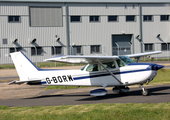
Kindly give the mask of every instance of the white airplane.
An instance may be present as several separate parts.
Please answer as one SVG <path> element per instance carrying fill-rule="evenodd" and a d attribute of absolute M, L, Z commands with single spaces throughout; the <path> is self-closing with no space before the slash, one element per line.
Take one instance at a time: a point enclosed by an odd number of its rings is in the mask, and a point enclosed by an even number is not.
<path fill-rule="evenodd" d="M 140 84 L 142 88 L 142 95 L 148 95 L 148 91 L 144 88 L 143 84 L 152 81 L 157 74 L 157 71 L 165 66 L 149 63 L 136 63 L 129 57 L 137 57 L 139 62 L 140 56 L 144 56 L 161 53 L 161 51 L 157 51 L 153 52 L 143 53 L 138 54 L 134 54 L 123 56 L 58 56 L 44 60 L 44 61 L 53 62 L 76 63 L 89 63 L 80 70 L 72 70 L 50 69 L 41 69 L 36 66 L 21 52 L 15 52 L 10 54 L 19 76 L 20 81 L 14 80 L 8 84 L 17 84 L 40 85 L 52 85 L 75 86 L 99 86 L 103 88 L 90 91 L 90 95 L 95 96 L 103 96 L 107 94 L 107 90 L 104 89 L 108 86 L 113 87 L 113 91 L 122 94 L 126 94 L 129 90 L 129 85 Z"/>

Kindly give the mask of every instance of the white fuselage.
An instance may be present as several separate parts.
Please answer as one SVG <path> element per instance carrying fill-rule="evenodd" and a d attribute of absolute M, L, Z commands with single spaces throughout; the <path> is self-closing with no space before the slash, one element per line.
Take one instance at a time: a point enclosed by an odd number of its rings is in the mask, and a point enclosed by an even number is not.
<path fill-rule="evenodd" d="M 144 83 L 148 80 L 151 81 L 156 76 L 157 72 L 156 70 L 147 69 L 148 67 L 148 65 L 133 65 L 129 66 L 126 66 L 118 68 L 120 69 L 115 69 L 111 70 L 112 73 L 119 79 L 120 79 L 123 84 L 121 84 L 105 70 L 101 71 L 90 72 L 83 70 L 40 70 L 38 72 L 32 79 L 36 79 L 37 78 L 41 79 L 41 84 L 44 85 L 61 85 L 80 86 L 100 86 L 104 85 L 111 86 L 122 86 L 120 85 L 126 86 L 134 84 L 140 84 Z"/>

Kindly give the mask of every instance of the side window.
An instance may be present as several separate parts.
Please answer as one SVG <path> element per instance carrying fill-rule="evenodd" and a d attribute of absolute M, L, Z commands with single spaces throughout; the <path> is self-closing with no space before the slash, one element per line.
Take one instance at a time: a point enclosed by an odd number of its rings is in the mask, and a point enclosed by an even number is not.
<path fill-rule="evenodd" d="M 99 71 L 98 68 L 98 64 L 92 64 L 94 65 L 89 65 L 86 70 L 87 71 L 91 72 L 94 71 Z"/>
<path fill-rule="evenodd" d="M 101 63 L 108 69 L 112 69 L 116 68 L 115 63 L 113 62 L 109 62 L 107 63 Z M 101 65 L 101 70 L 106 70 L 102 67 Z"/>

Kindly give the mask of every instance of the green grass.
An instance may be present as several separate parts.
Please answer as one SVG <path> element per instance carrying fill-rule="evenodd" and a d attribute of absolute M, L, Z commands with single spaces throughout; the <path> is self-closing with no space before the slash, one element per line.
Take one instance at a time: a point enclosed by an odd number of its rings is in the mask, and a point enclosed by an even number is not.
<path fill-rule="evenodd" d="M 5 120 L 17 120 L 15 119 L 22 120 L 81 120 L 131 120 L 169 120 L 170 118 L 170 103 L 144 103 L 139 104 L 135 103 L 121 104 L 110 104 L 104 103 L 102 104 L 94 104 L 76 105 L 72 105 L 52 106 L 48 106 L 28 107 L 11 107 L 1 106 L 0 109 L 0 119 Z"/>
<path fill-rule="evenodd" d="M 0 64 L 0 69 L 15 69 L 15 66 L 12 64 L 2 64 L 1 66 Z"/>
<path fill-rule="evenodd" d="M 52 63 L 37 63 L 37 67 L 41 68 L 44 67 L 55 67 L 55 63 L 54 62 Z M 56 67 L 69 66 L 74 66 L 87 65 L 85 64 L 72 64 L 60 63 L 56 63 Z M 0 69 L 15 69 L 15 66 L 12 64 L 2 64 L 1 66 L 0 64 Z M 34 64 L 35 64 L 35 63 L 34 62 Z"/>
<path fill-rule="evenodd" d="M 160 69 L 159 71 L 158 69 L 158 73 L 157 76 L 148 84 L 152 84 L 150 85 L 155 84 L 165 84 L 170 83 L 170 69 Z"/>
<path fill-rule="evenodd" d="M 169 60 L 166 58 L 157 58 L 159 59 L 153 58 L 145 58 L 144 60 L 143 56 L 140 60 L 140 62 L 144 62 L 157 61 L 170 61 L 170 58 Z M 50 62 L 52 63 L 43 62 L 45 63 L 37 63 L 37 67 L 41 68 L 44 67 L 55 67 L 55 62 Z M 14 65 L 12 64 L 0 64 L 0 69 L 15 69 Z M 71 66 L 76 65 L 74 66 L 83 65 L 87 65 L 85 64 L 72 64 L 62 63 L 56 62 L 56 67 L 67 66 Z M 133 59 L 136 63 L 137 60 L 133 58 Z"/>

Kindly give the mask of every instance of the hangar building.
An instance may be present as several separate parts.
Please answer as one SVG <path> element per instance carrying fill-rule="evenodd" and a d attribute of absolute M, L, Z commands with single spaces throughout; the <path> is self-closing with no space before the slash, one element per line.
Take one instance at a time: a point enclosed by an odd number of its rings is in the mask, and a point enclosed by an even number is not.
<path fill-rule="evenodd" d="M 34 62 L 41 62 L 45 59 L 58 55 L 122 55 L 159 50 L 164 52 L 157 57 L 170 57 L 170 0 L 0 0 L 0 64 L 5 64 L 12 63 L 9 53 L 20 50 Z"/>

